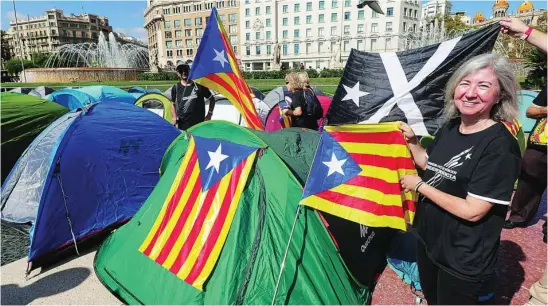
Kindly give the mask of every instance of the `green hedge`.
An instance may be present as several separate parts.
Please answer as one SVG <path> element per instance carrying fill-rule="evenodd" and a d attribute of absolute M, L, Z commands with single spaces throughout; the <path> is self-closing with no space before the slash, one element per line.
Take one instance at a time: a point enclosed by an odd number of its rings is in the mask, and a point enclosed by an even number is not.
<path fill-rule="evenodd" d="M 300 72 L 303 70 L 284 70 L 282 71 L 259 71 L 243 72 L 244 79 L 250 80 L 251 79 L 284 79 L 287 74 L 293 72 Z M 156 73 L 143 73 L 138 76 L 138 80 L 143 81 L 165 81 L 172 80 L 177 81 L 178 79 L 177 75 L 173 72 L 158 72 Z M 313 69 L 305 70 L 310 78 L 324 78 L 341 77 L 343 73 L 343 69 L 324 69 L 320 71 Z"/>

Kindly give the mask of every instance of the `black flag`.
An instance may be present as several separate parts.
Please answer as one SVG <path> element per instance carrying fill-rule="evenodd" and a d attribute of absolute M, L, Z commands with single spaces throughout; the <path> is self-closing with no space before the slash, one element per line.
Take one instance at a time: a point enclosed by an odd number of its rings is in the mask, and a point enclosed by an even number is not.
<path fill-rule="evenodd" d="M 481 29 L 442 43 L 402 52 L 372 53 L 352 50 L 327 115 L 328 125 L 404 121 L 411 125 L 417 135 L 433 135 L 443 123 L 444 88 L 450 77 L 459 66 L 472 57 L 492 51 L 500 29 L 498 22 Z"/>

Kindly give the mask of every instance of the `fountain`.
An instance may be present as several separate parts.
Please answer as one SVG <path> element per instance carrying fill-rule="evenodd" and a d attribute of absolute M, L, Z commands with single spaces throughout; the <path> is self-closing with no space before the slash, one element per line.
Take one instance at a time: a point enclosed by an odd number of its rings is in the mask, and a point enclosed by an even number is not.
<path fill-rule="evenodd" d="M 123 45 L 116 41 L 114 33 L 110 33 L 107 40 L 102 31 L 98 39 L 98 43 L 87 43 L 67 44 L 60 47 L 55 53 L 51 54 L 44 68 L 29 69 L 25 71 L 28 82 L 61 82 L 104 81 L 137 80 L 137 75 L 142 71 L 148 69 L 148 51 L 146 47 L 128 43 Z"/>

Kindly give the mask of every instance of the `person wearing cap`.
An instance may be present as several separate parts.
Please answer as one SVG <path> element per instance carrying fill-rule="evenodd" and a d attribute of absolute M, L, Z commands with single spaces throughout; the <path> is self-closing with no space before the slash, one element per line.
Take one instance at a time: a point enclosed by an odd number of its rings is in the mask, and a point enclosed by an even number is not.
<path fill-rule="evenodd" d="M 182 130 L 187 130 L 197 124 L 211 119 L 215 105 L 215 100 L 210 90 L 188 79 L 190 71 L 190 66 L 187 64 L 181 64 L 176 67 L 176 72 L 181 81 L 171 88 L 171 97 L 172 103 L 171 108 L 172 118 L 172 123 Z M 209 99 L 209 106 L 208 113 L 205 115 L 205 101 Z"/>

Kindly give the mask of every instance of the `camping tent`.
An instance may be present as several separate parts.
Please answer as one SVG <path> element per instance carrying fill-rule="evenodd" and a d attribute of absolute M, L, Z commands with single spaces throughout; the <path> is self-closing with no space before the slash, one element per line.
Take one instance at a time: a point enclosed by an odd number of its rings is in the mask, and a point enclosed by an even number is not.
<path fill-rule="evenodd" d="M 80 108 L 92 103 L 99 102 L 119 102 L 133 104 L 137 98 L 131 94 L 117 87 L 97 85 L 98 86 L 88 86 L 75 89 L 65 89 L 56 91 L 49 95 L 48 99 L 58 103 L 72 110 Z"/>
<path fill-rule="evenodd" d="M 102 283 L 125 303 L 136 304 L 270 304 L 273 298 L 281 265 L 294 221 L 295 227 L 275 301 L 276 304 L 364 304 L 370 297 L 368 289 L 358 284 L 348 272 L 320 218 L 314 210 L 304 207 L 296 220 L 296 208 L 301 196 L 301 185 L 268 145 L 248 130 L 224 121 L 207 121 L 188 130 L 191 135 L 224 140 L 239 144 L 263 148 L 249 176 L 225 242 L 213 270 L 206 283 L 203 291 L 199 291 L 138 251 L 162 208 L 163 203 L 175 178 L 188 142 L 187 135 L 180 136 L 170 147 L 163 161 L 165 172 L 149 198 L 132 220 L 113 234 L 103 244 L 95 257 L 95 271 Z"/>
<path fill-rule="evenodd" d="M 44 86 L 41 86 L 34 88 L 34 91 L 40 95 L 40 97 L 45 99 L 46 97 L 47 96 L 54 92 L 55 90 L 52 88 Z"/>
<path fill-rule="evenodd" d="M 523 127 L 523 131 L 526 133 L 530 133 L 532 130 L 537 120 L 531 119 L 526 117 L 526 112 L 527 108 L 531 105 L 533 100 L 538 96 L 538 93 L 530 90 L 522 90 L 517 92 L 517 97 L 519 102 L 518 105 L 520 109 L 520 115 L 519 119 Z"/>
<path fill-rule="evenodd" d="M 1 157 L 1 180 L 3 182 L 23 152 L 40 133 L 51 123 L 69 111 L 68 109 L 55 103 L 31 96 L 13 93 L 3 93 L 0 95 L 1 105 Z"/>
<path fill-rule="evenodd" d="M 172 118 L 171 107 L 171 102 L 164 95 L 156 93 L 148 93 L 144 94 L 136 100 L 135 105 L 142 107 L 160 116 L 166 120 L 171 123 Z"/>
<path fill-rule="evenodd" d="M 128 89 L 128 93 L 140 93 L 144 94 L 149 93 L 157 93 L 162 94 L 162 92 L 158 89 L 154 88 L 150 88 L 144 89 L 146 88 L 136 86 Z"/>
<path fill-rule="evenodd" d="M 88 109 L 68 113 L 54 122 L 38 136 L 19 160 L 6 180 L 2 189 L 2 220 L 16 225 L 32 223 L 31 240 L 28 258 L 30 262 L 37 262 L 58 251 L 61 247 L 120 223 L 132 217 L 144 202 L 158 181 L 161 158 L 169 145 L 181 132 L 156 115 L 136 106 L 123 103 L 95 103 Z"/>
<path fill-rule="evenodd" d="M 34 89 L 29 88 L 17 87 L 18 88 L 14 88 L 10 90 L 8 91 L 12 93 L 28 94 Z"/>

